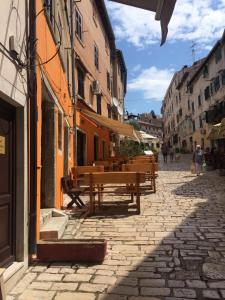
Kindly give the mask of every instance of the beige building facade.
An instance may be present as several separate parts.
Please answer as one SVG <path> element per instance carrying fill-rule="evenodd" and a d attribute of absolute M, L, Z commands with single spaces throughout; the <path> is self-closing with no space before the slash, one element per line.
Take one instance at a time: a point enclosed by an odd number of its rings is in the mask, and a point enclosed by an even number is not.
<path fill-rule="evenodd" d="M 186 66 L 176 73 L 174 75 L 163 101 L 162 109 L 164 125 L 164 138 L 166 142 L 184 151 L 191 152 L 198 143 L 204 149 L 213 145 L 208 136 L 212 125 L 220 122 L 225 113 L 225 106 L 224 102 L 225 92 L 225 73 L 224 69 L 225 61 L 224 35 L 215 45 L 209 53 L 207 57 L 196 62 L 190 67 Z"/>

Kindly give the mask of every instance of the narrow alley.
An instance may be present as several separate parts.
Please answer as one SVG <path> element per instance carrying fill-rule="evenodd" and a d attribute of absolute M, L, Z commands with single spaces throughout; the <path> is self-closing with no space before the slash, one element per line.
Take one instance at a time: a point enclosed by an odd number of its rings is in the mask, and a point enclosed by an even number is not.
<path fill-rule="evenodd" d="M 105 214 L 81 220 L 81 224 L 75 226 L 75 221 L 71 220 L 66 231 L 66 235 L 72 235 L 76 238 L 105 238 L 108 242 L 107 256 L 103 263 L 98 265 L 82 265 L 66 263 L 56 263 L 48 264 L 38 263 L 34 266 L 30 266 L 23 278 L 8 295 L 7 300 L 51 299 L 60 300 L 152 300 L 163 299 L 167 300 L 190 299 L 225 299 L 225 200 L 224 196 L 225 190 L 224 178 L 217 175 L 216 171 L 208 172 L 198 177 L 191 175 L 190 170 L 191 156 L 183 155 L 179 162 L 164 164 L 160 163 L 159 176 L 157 182 L 157 192 L 141 197 L 141 215 L 129 214 L 123 211 L 114 210 L 112 214 L 108 208 Z"/>

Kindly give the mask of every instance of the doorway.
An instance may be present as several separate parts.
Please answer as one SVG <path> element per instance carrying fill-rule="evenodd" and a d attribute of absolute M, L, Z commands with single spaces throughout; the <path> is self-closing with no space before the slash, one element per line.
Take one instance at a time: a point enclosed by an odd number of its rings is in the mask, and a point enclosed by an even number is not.
<path fill-rule="evenodd" d="M 84 166 L 86 162 L 86 134 L 85 134 L 79 130 L 77 132 L 77 165 L 80 166 Z"/>
<path fill-rule="evenodd" d="M 41 208 L 50 208 L 55 207 L 55 202 L 56 190 L 55 192 L 56 184 L 56 148 L 57 150 L 56 141 L 55 116 L 55 105 L 53 101 L 49 97 L 43 96 L 42 101 L 42 124 L 41 147 L 41 163 L 42 167 L 41 172 Z"/>
<path fill-rule="evenodd" d="M 66 123 L 64 123 L 64 176 L 67 176 L 69 172 L 68 164 L 69 156 L 69 129 Z"/>
<path fill-rule="evenodd" d="M 15 110 L 10 107 L 0 100 L 0 167 L 0 234 L 0 266 L 7 266 L 15 260 L 15 215 L 15 192 L 16 188 L 15 183 L 15 156 L 16 146 L 15 127 L 16 117 Z"/>
<path fill-rule="evenodd" d="M 94 161 L 97 161 L 99 157 L 99 139 L 97 135 L 95 135 L 94 138 Z"/>

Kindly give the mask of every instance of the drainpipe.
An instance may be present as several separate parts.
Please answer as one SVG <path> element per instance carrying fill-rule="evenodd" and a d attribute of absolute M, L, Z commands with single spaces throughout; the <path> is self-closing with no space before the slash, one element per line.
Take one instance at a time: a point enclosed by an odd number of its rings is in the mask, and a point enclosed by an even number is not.
<path fill-rule="evenodd" d="M 70 16 L 70 22 L 71 30 L 70 34 L 71 46 L 71 62 L 72 71 L 71 69 L 72 79 L 72 92 L 73 112 L 73 119 L 74 139 L 74 144 L 73 142 L 74 148 L 74 165 L 77 165 L 77 137 L 76 110 L 77 106 L 76 91 L 75 72 L 75 58 L 76 60 L 75 53 L 75 47 L 74 28 L 74 1 L 72 0 L 70 0 L 70 11 L 71 9 Z"/>
<path fill-rule="evenodd" d="M 36 69 L 36 5 L 36 0 L 29 0 L 29 31 L 28 48 L 27 52 L 29 64 L 28 73 L 28 95 L 29 99 L 28 106 L 28 153 L 29 171 L 28 169 L 29 186 L 28 184 L 29 191 L 28 195 L 29 199 L 29 256 L 31 257 L 36 251 L 36 243 L 37 235 L 36 237 L 37 197 L 37 136 L 37 92 Z"/>

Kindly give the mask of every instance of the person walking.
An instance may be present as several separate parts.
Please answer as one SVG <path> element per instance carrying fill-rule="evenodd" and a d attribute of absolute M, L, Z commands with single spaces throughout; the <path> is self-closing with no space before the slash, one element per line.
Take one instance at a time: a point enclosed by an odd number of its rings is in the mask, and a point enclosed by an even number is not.
<path fill-rule="evenodd" d="M 173 162 L 174 158 L 174 149 L 171 145 L 169 149 L 170 162 Z"/>
<path fill-rule="evenodd" d="M 163 144 L 161 149 L 164 160 L 164 163 L 167 163 L 168 149 L 167 145 L 164 143 Z"/>
<path fill-rule="evenodd" d="M 197 144 L 196 149 L 193 154 L 193 162 L 195 163 L 196 171 L 197 176 L 199 176 L 202 170 L 202 167 L 204 159 L 204 154 L 202 150 L 200 145 L 198 145 Z"/>

